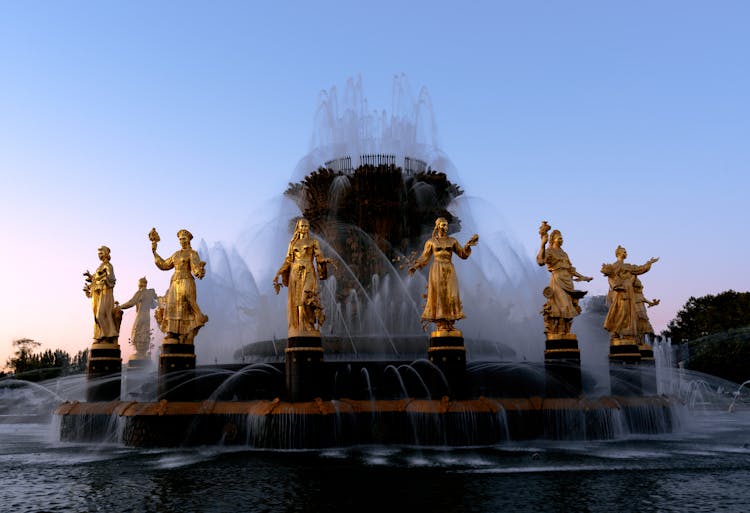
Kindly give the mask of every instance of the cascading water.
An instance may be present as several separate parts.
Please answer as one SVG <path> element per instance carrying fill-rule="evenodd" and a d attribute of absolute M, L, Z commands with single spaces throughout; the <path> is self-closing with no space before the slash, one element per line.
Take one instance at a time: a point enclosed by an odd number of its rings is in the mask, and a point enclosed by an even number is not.
<path fill-rule="evenodd" d="M 660 337 L 651 341 L 654 354 L 657 389 L 657 393 L 669 395 L 675 394 L 678 386 L 675 382 L 675 369 L 671 339 Z"/>

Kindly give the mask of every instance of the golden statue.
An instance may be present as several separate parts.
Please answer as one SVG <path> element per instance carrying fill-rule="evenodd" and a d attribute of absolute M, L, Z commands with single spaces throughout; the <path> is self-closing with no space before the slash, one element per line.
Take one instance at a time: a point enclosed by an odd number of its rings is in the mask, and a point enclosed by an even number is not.
<path fill-rule="evenodd" d="M 625 263 L 628 254 L 625 248 L 618 246 L 615 251 L 616 259 L 614 263 L 602 265 L 601 272 L 608 278 L 610 290 L 607 296 L 607 302 L 609 308 L 603 327 L 610 332 L 612 339 L 637 339 L 639 331 L 639 304 L 645 316 L 645 308 L 642 304 L 646 301 L 642 293 L 642 285 L 636 277 L 649 271 L 653 263 L 657 262 L 659 258 L 651 258 L 642 266 Z M 640 289 L 640 300 L 636 288 Z M 650 326 L 646 315 L 646 323 Z M 648 329 L 644 324 L 641 328 Z"/>
<path fill-rule="evenodd" d="M 155 290 L 147 288 L 147 279 L 144 277 L 138 281 L 138 289 L 130 300 L 118 306 L 123 310 L 136 306 L 136 318 L 133 324 L 130 341 L 136 349 L 135 359 L 140 360 L 145 360 L 149 359 L 149 350 L 151 339 L 150 314 L 150 310 L 156 308 L 157 304 L 157 296 Z"/>
<path fill-rule="evenodd" d="M 539 266 L 547 265 L 547 269 L 550 273 L 550 285 L 545 288 L 543 293 L 547 300 L 544 305 L 542 312 L 545 324 L 545 332 L 549 338 L 560 338 L 571 335 L 572 320 L 582 311 L 577 302 L 588 292 L 574 289 L 573 281 L 590 281 L 594 278 L 580 275 L 572 265 L 566 252 L 562 249 L 563 239 L 561 232 L 557 229 L 548 234 L 551 226 L 544 220 L 539 230 L 541 241 L 541 246 L 537 256 L 537 262 Z M 549 245 L 545 247 L 548 241 Z"/>
<path fill-rule="evenodd" d="M 435 323 L 437 332 L 461 337 L 461 332 L 454 328 L 454 322 L 464 318 L 459 292 L 458 282 L 452 260 L 453 252 L 462 259 L 467 259 L 471 253 L 471 247 L 477 245 L 479 238 L 475 233 L 462 248 L 456 239 L 448 236 L 448 221 L 441 217 L 436 219 L 431 238 L 426 241 L 421 255 L 408 270 L 409 275 L 426 266 L 434 255 L 434 262 L 430 267 L 427 288 L 426 302 L 421 319 L 424 327 L 429 323 Z"/>
<path fill-rule="evenodd" d="M 181 248 L 166 260 L 156 253 L 157 245 L 161 238 L 153 227 L 149 234 L 156 266 L 162 270 L 175 270 L 165 297 L 163 308 L 157 311 L 160 329 L 166 335 L 164 343 L 177 342 L 185 344 L 192 344 L 199 329 L 208 321 L 208 317 L 201 312 L 196 300 L 196 286 L 193 276 L 202 279 L 205 275 L 205 262 L 201 261 L 198 252 L 192 249 L 190 242 L 194 236 L 187 230 L 183 229 L 177 233 Z"/>
<path fill-rule="evenodd" d="M 288 337 L 305 336 L 321 336 L 319 331 L 325 319 L 323 308 L 318 295 L 318 279 L 323 280 L 327 278 L 327 264 L 332 261 L 322 254 L 319 242 L 310 236 L 310 222 L 306 219 L 302 218 L 297 221 L 294 233 L 289 243 L 287 253 L 284 262 L 274 277 L 273 285 L 277 295 L 283 285 L 288 287 L 287 313 L 288 319 Z M 282 281 L 278 282 L 280 276 Z"/>
<path fill-rule="evenodd" d="M 646 310 L 661 303 L 659 299 L 648 300 L 643 293 L 643 286 L 639 278 L 636 276 L 633 287 L 635 293 L 635 297 L 637 316 L 637 324 L 636 328 L 637 332 L 636 337 L 639 344 L 645 343 L 645 335 L 654 335 L 654 330 L 651 324 Z"/>
<path fill-rule="evenodd" d="M 113 291 L 116 280 L 111 262 L 110 248 L 103 246 L 98 249 L 97 253 L 101 263 L 93 275 L 88 271 L 84 272 L 85 279 L 84 292 L 86 296 L 92 299 L 93 312 L 95 321 L 94 328 L 94 337 L 95 343 L 117 343 L 122 313 L 114 299 Z"/>

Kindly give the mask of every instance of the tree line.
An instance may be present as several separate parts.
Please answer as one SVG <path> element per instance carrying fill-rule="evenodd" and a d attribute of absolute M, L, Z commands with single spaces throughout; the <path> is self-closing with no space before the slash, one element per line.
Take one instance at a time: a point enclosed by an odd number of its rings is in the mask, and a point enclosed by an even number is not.
<path fill-rule="evenodd" d="M 16 377 L 32 381 L 47 379 L 83 372 L 86 370 L 88 359 L 88 349 L 79 351 L 73 356 L 61 349 L 36 351 L 42 343 L 29 338 L 13 339 L 14 354 L 6 362 L 6 369 Z"/>
<path fill-rule="evenodd" d="M 690 297 L 661 335 L 671 337 L 673 343 L 688 344 L 688 359 L 684 362 L 686 368 L 721 377 L 737 383 L 750 379 L 750 292 L 739 292 L 729 290 L 718 294 L 699 297 Z"/>

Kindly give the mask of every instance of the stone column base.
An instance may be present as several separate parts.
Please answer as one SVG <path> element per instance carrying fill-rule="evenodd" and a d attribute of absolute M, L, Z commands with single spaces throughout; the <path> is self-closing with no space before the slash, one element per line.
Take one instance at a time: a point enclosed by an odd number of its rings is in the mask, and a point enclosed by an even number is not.
<path fill-rule="evenodd" d="M 94 402 L 119 400 L 121 392 L 121 371 L 122 365 L 120 348 L 118 343 L 96 342 L 90 347 L 87 368 L 87 401 Z"/>
<path fill-rule="evenodd" d="M 323 376 L 323 369 L 324 355 L 321 338 L 314 336 L 294 336 L 288 338 L 287 347 L 285 351 L 285 363 L 287 398 L 292 402 L 302 402 L 312 400 L 323 395 L 321 384 Z"/>
<path fill-rule="evenodd" d="M 647 344 L 639 344 L 639 350 L 641 357 L 640 367 L 641 365 L 642 391 L 644 395 L 657 395 L 657 384 L 654 355 L 652 346 Z"/>
<path fill-rule="evenodd" d="M 152 362 L 148 359 L 139 359 L 133 358 L 128 361 L 127 368 L 130 369 L 145 369 L 150 367 Z"/>
<path fill-rule="evenodd" d="M 582 382 L 580 364 L 580 352 L 576 334 L 547 334 L 544 351 L 546 376 L 545 387 L 545 396 L 550 397 L 579 397 L 582 393 Z"/>
<path fill-rule="evenodd" d="M 609 361 L 615 363 L 638 364 L 641 360 L 641 354 L 637 340 L 630 338 L 612 338 L 610 344 Z"/>
<path fill-rule="evenodd" d="M 641 360 L 641 353 L 637 341 L 632 338 L 611 338 L 609 358 L 610 362 L 610 370 L 611 392 L 613 396 L 639 396 L 643 395 Z"/>
<path fill-rule="evenodd" d="M 461 332 L 457 330 L 437 330 L 431 333 L 428 351 L 428 359 L 443 373 L 449 388 L 449 394 L 452 398 L 459 399 L 463 398 L 467 393 L 466 376 L 466 352 L 464 344 L 464 339 Z"/>
<path fill-rule="evenodd" d="M 173 401 L 192 401 L 196 400 L 194 377 L 196 364 L 195 348 L 194 344 L 179 343 L 176 339 L 165 338 L 162 344 L 158 367 L 158 398 Z"/>

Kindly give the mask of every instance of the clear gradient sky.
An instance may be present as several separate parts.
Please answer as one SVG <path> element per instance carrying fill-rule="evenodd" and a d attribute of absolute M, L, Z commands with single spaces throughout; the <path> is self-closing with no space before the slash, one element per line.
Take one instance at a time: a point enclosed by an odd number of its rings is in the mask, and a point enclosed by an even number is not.
<path fill-rule="evenodd" d="M 459 170 L 455 179 L 469 195 L 484 199 L 502 214 L 497 226 L 510 229 L 532 258 L 538 246 L 537 229 L 542 218 L 564 231 L 567 250 L 579 271 L 597 278 L 581 288 L 604 294 L 607 282 L 599 273 L 601 262 L 614 260 L 614 247 L 624 244 L 633 263 L 662 257 L 644 280 L 647 296 L 663 299 L 650 313 L 657 331 L 663 329 L 687 298 L 730 289 L 748 291 L 750 278 L 737 256 L 750 253 L 747 210 L 750 161 L 750 4 L 744 1 L 585 1 L 465 2 L 401 1 L 354 2 L 20 1 L 0 2 L 0 231 L 3 292 L 0 296 L 0 364 L 11 354 L 11 340 L 25 336 L 74 353 L 91 345 L 92 319 L 89 300 L 82 294 L 82 270 L 97 268 L 96 247 L 109 245 L 118 281 L 116 299 L 127 301 L 144 273 L 162 294 L 170 277 L 154 268 L 146 235 L 153 225 L 161 232 L 165 254 L 178 248 L 173 233 L 186 226 L 200 239 L 232 242 L 251 215 L 283 192 L 298 160 L 308 151 L 318 92 L 360 74 L 371 107 L 390 109 L 392 76 L 407 73 L 415 93 L 425 85 L 431 94 L 442 148 Z"/>

